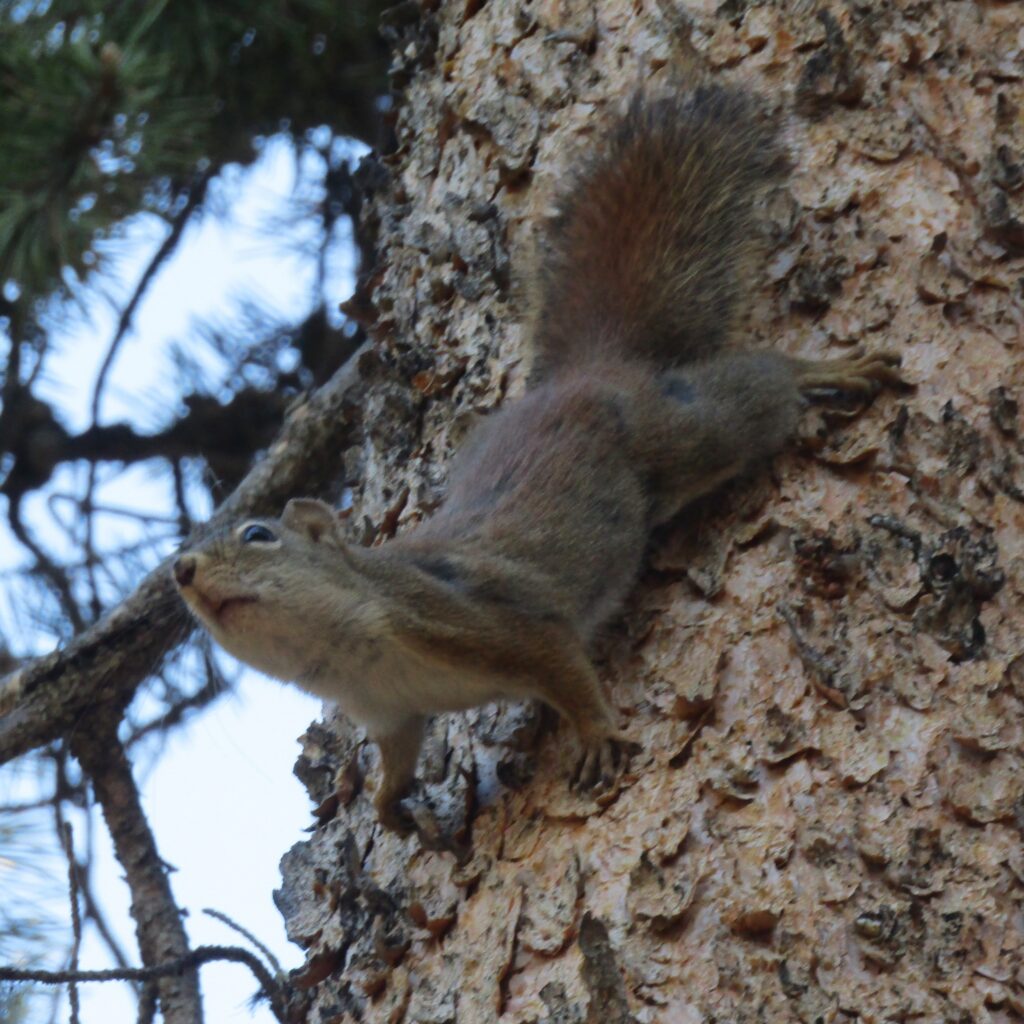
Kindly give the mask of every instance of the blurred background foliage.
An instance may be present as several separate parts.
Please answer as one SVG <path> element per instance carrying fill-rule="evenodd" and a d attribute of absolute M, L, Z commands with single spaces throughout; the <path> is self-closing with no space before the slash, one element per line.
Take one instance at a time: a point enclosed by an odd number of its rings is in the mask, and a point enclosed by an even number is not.
<path fill-rule="evenodd" d="M 381 5 L 370 0 L 274 0 L 264 3 L 182 0 L 149 2 L 4 2 L 0 2 L 0 131 L 4 143 L 0 174 L 0 280 L 15 282 L 29 301 L 57 290 L 68 273 L 87 275 L 98 263 L 97 241 L 127 216 L 146 210 L 169 218 L 182 211 L 201 184 L 229 163 L 247 164 L 255 157 L 254 139 L 284 132 L 302 143 L 312 129 L 327 126 L 333 134 L 357 138 L 372 146 L 381 143 L 380 99 L 384 94 L 383 45 L 377 29 Z"/>
<path fill-rule="evenodd" d="M 390 38 L 379 31 L 384 4 L 376 0 L 152 0 L 0 0 L 0 547 L 0 555 L 0 676 L 96 620 L 162 554 L 150 528 L 168 545 L 188 531 L 195 510 L 209 507 L 231 489 L 276 432 L 292 396 L 327 379 L 361 342 L 360 328 L 343 317 L 325 287 L 331 249 L 340 245 L 369 260 L 373 243 L 355 225 L 364 184 L 353 155 L 355 142 L 381 151 L 390 145 L 387 55 L 406 18 L 391 16 Z M 249 168 L 272 146 L 289 146 L 298 182 L 289 218 L 301 224 L 315 270 L 306 308 L 298 320 L 241 300 L 211 323 L 196 323 L 167 356 L 177 375 L 167 404 L 114 423 L 102 417 L 104 390 L 151 284 L 175 255 L 188 226 L 205 217 L 231 217 L 239 168 Z M 89 805 L 88 784 L 57 746 L 19 766 L 15 783 L 0 789 L 0 960 L 30 962 L 50 943 L 45 916 L 31 911 L 40 884 L 62 888 L 59 871 L 38 877 L 39 850 L 60 851 L 52 827 L 67 810 Z M 210 653 L 192 647 L 173 658 L 123 725 L 128 746 L 176 727 L 230 683 Z M 103 341 L 88 390 L 89 422 L 82 427 L 45 385 L 68 350 L 55 340 L 55 325 L 116 294 L 115 331 Z M 127 466 L 149 465 L 160 507 L 138 517 L 144 528 L 115 544 L 97 523 L 103 512 L 103 486 Z M 133 281 L 124 279 L 118 244 L 142 218 L 159 219 L 158 242 Z M 87 923 L 103 932 L 103 908 L 89 890 L 89 847 L 82 845 L 80 875 Z M 20 994 L 0 989 L 0 1021 L 18 1020 Z M 43 499 L 52 516 L 47 524 L 34 514 Z M 125 957 L 110 942 L 113 961 Z"/>

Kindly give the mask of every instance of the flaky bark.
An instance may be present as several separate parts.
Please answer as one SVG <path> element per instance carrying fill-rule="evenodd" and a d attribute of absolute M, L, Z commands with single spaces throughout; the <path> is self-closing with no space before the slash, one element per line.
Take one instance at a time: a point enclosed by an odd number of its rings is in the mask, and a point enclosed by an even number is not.
<path fill-rule="evenodd" d="M 443 492 L 444 464 L 469 412 L 488 410 L 522 390 L 524 364 L 515 285 L 554 184 L 606 108 L 641 82 L 668 82 L 674 69 L 704 67 L 721 80 L 748 82 L 791 116 L 792 184 L 771 208 L 772 242 L 748 325 L 751 341 L 803 354 L 837 353 L 853 343 L 899 348 L 915 392 L 883 395 L 862 416 L 828 421 L 809 411 L 803 447 L 694 512 L 657 539 L 649 573 L 604 649 L 604 672 L 629 734 L 644 747 L 616 798 L 602 807 L 568 792 L 569 731 L 540 735 L 533 712 L 517 708 L 443 717 L 426 753 L 426 788 L 450 834 L 470 848 L 467 861 L 377 832 L 364 779 L 376 773 L 372 754 L 343 722 L 311 728 L 299 771 L 320 803 L 320 828 L 286 855 L 280 902 L 291 936 L 306 947 L 311 1020 L 412 1022 L 651 1021 L 1009 1020 L 1024 1013 L 1021 918 L 1023 894 L 1024 490 L 1019 392 L 1024 242 L 1021 208 L 1024 91 L 1020 5 L 934 2 L 831 5 L 819 15 L 801 4 L 564 2 L 445 3 L 404 24 L 396 71 L 408 83 L 398 124 L 401 148 L 376 204 L 382 262 L 369 288 L 382 367 L 363 406 L 367 437 L 345 460 L 364 480 L 351 521 L 365 539 L 386 536 L 426 513 Z"/>

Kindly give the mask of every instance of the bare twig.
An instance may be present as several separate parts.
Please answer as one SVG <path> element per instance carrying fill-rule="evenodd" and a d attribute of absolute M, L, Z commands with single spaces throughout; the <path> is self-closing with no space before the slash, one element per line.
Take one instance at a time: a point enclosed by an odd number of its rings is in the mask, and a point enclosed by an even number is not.
<path fill-rule="evenodd" d="M 178 525 L 179 520 L 176 516 L 145 512 L 135 509 L 110 505 L 99 505 L 93 504 L 93 511 L 101 513 L 105 515 L 125 518 L 137 521 L 144 524 L 153 524 L 174 526 Z M 60 492 L 54 492 L 47 496 L 46 501 L 48 508 L 56 517 L 57 506 L 61 503 L 72 504 L 77 515 L 81 513 L 81 501 L 76 495 Z"/>
<path fill-rule="evenodd" d="M 80 866 L 78 881 L 84 907 L 86 919 L 92 922 L 114 960 L 120 967 L 126 967 L 128 963 L 126 956 L 108 923 L 94 895 L 88 873 Z"/>
<path fill-rule="evenodd" d="M 50 585 L 58 599 L 62 610 L 77 633 L 87 627 L 72 592 L 70 582 L 65 571 L 55 564 L 37 543 L 28 531 L 21 518 L 21 504 L 20 497 L 11 497 L 8 506 L 8 520 L 12 531 L 17 539 L 33 556 L 39 573 Z"/>
<path fill-rule="evenodd" d="M 188 712 L 208 705 L 229 690 L 229 685 L 217 668 L 211 657 L 207 655 L 204 659 L 206 680 L 198 690 L 172 703 L 157 717 L 141 725 L 132 732 L 125 741 L 126 747 L 131 748 L 145 737 L 154 733 L 164 733 L 182 721 Z"/>
<path fill-rule="evenodd" d="M 40 810 L 53 804 L 53 797 L 49 796 L 33 801 L 0 805 L 0 815 L 10 815 L 35 811 Z"/>
<path fill-rule="evenodd" d="M 122 311 L 113 337 L 97 375 L 91 402 L 91 427 L 97 430 L 101 402 L 106 382 L 120 347 L 128 332 L 140 303 L 161 266 L 174 252 L 191 217 L 204 201 L 212 173 L 208 172 L 198 175 L 190 190 L 186 203 L 171 223 L 171 229 L 145 269 L 129 301 Z M 86 554 L 86 566 L 91 586 L 91 597 L 94 619 L 100 615 L 100 598 L 94 572 L 96 561 L 94 545 L 94 496 L 98 466 L 96 461 L 89 463 L 87 486 L 82 505 L 85 527 L 84 547 Z"/>
<path fill-rule="evenodd" d="M 84 858 L 75 857 L 73 862 L 75 873 L 75 883 L 80 899 L 84 920 L 92 922 L 115 962 L 122 967 L 128 966 L 128 961 L 105 917 L 93 892 L 90 872 L 93 861 L 93 815 L 87 815 L 85 819 L 86 824 Z M 69 779 L 67 769 L 69 760 L 64 743 L 55 745 L 49 754 L 54 766 L 55 781 L 53 794 L 44 801 L 40 801 L 40 805 L 53 807 L 58 838 L 63 847 L 64 805 L 68 803 L 84 808 L 87 804 L 85 780 L 74 782 Z"/>
<path fill-rule="evenodd" d="M 87 813 L 85 820 L 85 852 L 83 860 L 76 859 L 76 882 L 83 906 L 85 919 L 91 921 L 117 964 L 123 967 L 128 966 L 128 962 L 93 893 L 91 877 L 91 868 L 94 861 L 94 817 Z M 67 772 L 68 757 L 65 744 L 57 744 L 52 754 L 55 768 L 56 785 L 53 799 L 57 805 L 57 818 L 59 822 L 63 803 L 69 801 L 83 807 L 87 805 L 86 784 L 84 778 L 76 784 L 69 780 Z"/>
<path fill-rule="evenodd" d="M 55 805 L 57 814 L 59 835 L 68 864 L 68 876 L 73 938 L 69 961 L 69 973 L 78 973 L 82 934 L 81 913 L 80 913 L 77 866 L 71 824 L 62 819 L 59 800 Z M 68 990 L 70 1010 L 70 1024 L 80 1024 L 80 1003 L 76 979 L 69 979 Z"/>
<path fill-rule="evenodd" d="M 209 171 L 198 175 L 190 190 L 187 201 L 171 223 L 171 230 L 158 249 L 144 271 L 129 301 L 122 311 L 113 337 L 96 379 L 91 404 L 91 417 L 93 425 L 97 423 L 102 394 L 109 374 L 121 344 L 126 336 L 138 307 L 159 269 L 175 250 L 191 217 L 204 201 L 212 175 Z"/>
<path fill-rule="evenodd" d="M 0 966 L 0 981 L 27 982 L 50 985 L 60 985 L 73 982 L 147 981 L 176 978 L 205 964 L 218 961 L 240 963 L 248 967 L 261 986 L 260 995 L 269 998 L 272 1011 L 278 1021 L 284 1022 L 286 993 L 284 985 L 274 977 L 258 957 L 250 951 L 241 947 L 208 945 L 199 947 L 179 957 L 141 968 L 117 968 L 87 971 L 59 971 L 29 970 Z"/>
<path fill-rule="evenodd" d="M 204 913 L 213 918 L 220 921 L 241 935 L 253 945 L 273 968 L 277 977 L 282 977 L 284 973 L 282 966 L 269 948 L 252 933 L 232 919 L 226 914 L 211 908 L 204 908 Z"/>

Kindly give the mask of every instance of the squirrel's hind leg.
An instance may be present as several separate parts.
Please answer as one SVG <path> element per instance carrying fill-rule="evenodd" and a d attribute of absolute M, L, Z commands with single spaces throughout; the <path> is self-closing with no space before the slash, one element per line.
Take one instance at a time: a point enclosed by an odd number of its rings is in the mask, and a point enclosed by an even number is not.
<path fill-rule="evenodd" d="M 682 507 L 711 492 L 756 461 L 772 455 L 783 448 L 795 429 L 801 401 L 794 368 L 787 357 L 774 353 L 729 352 L 703 363 L 663 373 L 651 380 L 650 393 L 631 404 L 630 431 L 636 462 L 646 467 L 651 484 L 653 523 L 660 523 L 674 516 Z"/>
<path fill-rule="evenodd" d="M 653 380 L 650 394 L 631 405 L 631 435 L 636 459 L 649 470 L 654 498 L 652 516 L 655 523 L 665 521 L 690 502 L 710 492 L 751 464 L 779 452 L 795 432 L 803 392 L 832 391 L 871 397 L 883 387 L 901 384 L 898 356 L 888 352 L 868 354 L 856 349 L 849 357 L 831 360 L 807 360 L 772 352 L 727 352 L 702 364 L 662 373 Z"/>

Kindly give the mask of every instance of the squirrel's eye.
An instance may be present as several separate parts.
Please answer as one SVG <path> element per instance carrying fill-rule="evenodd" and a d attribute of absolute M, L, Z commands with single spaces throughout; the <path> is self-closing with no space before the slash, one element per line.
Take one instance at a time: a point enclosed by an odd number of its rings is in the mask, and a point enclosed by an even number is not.
<path fill-rule="evenodd" d="M 267 527 L 261 524 L 251 524 L 245 528 L 241 536 L 242 543 L 269 543 L 277 540 L 276 535 Z"/>

